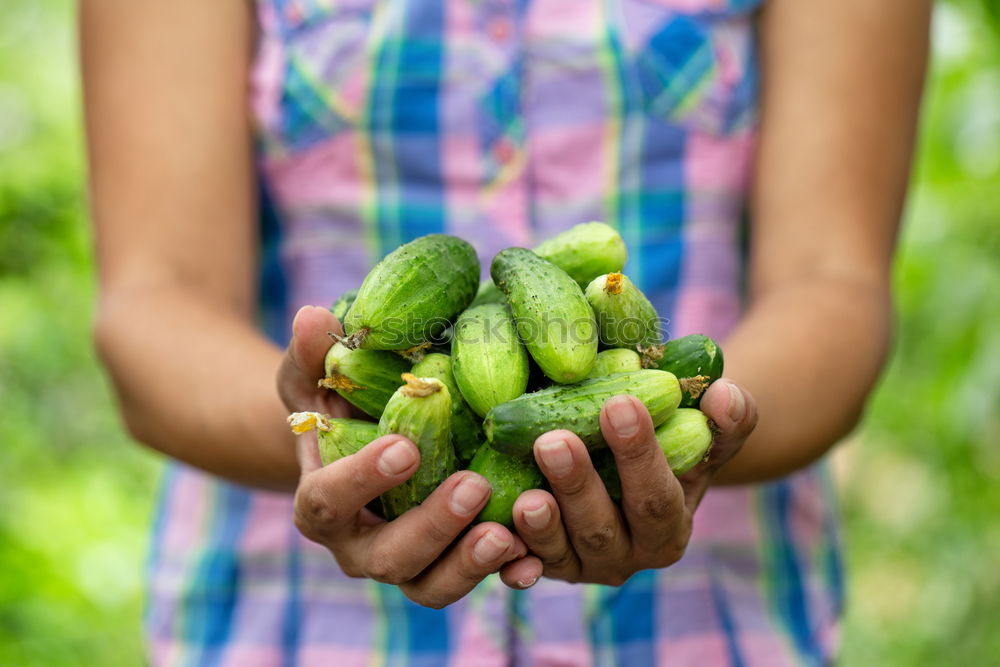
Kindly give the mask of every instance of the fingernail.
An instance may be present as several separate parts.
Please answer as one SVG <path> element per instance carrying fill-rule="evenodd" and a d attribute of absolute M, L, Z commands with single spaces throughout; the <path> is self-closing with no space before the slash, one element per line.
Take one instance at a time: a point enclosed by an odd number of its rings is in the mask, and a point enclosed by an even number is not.
<path fill-rule="evenodd" d="M 523 513 L 525 521 L 530 528 L 537 530 L 541 530 L 546 528 L 551 518 L 551 511 L 547 503 L 533 510 L 525 510 Z"/>
<path fill-rule="evenodd" d="M 532 586 L 538 581 L 538 577 L 531 577 L 529 578 L 523 579 L 516 582 L 519 588 L 524 589 L 530 588 Z"/>
<path fill-rule="evenodd" d="M 416 462 L 415 448 L 406 442 L 398 441 L 385 449 L 378 461 L 377 465 L 380 471 L 385 475 L 394 476 L 399 474 L 411 467 Z"/>
<path fill-rule="evenodd" d="M 307 305 L 300 308 L 296 313 L 293 319 L 292 326 L 292 333 L 293 337 L 298 336 L 298 321 L 304 310 L 311 308 L 312 307 Z"/>
<path fill-rule="evenodd" d="M 744 416 L 746 409 L 745 400 L 742 392 L 734 383 L 729 383 L 730 400 L 727 411 L 729 418 L 734 422 L 739 422 Z"/>
<path fill-rule="evenodd" d="M 573 469 L 573 458 L 567 442 L 564 440 L 560 439 L 552 441 L 538 443 L 539 454 L 544 464 L 548 471 L 558 477 L 566 476 Z"/>
<path fill-rule="evenodd" d="M 477 561 L 482 564 L 490 564 L 496 561 L 511 545 L 510 540 L 496 536 L 498 535 L 491 531 L 484 534 L 476 543 L 474 547 L 474 556 Z"/>
<path fill-rule="evenodd" d="M 614 400 L 608 412 L 608 417 L 612 426 L 618 435 L 622 437 L 629 437 L 635 435 L 639 429 L 639 416 L 634 404 L 631 400 L 622 398 Z"/>
<path fill-rule="evenodd" d="M 477 475 L 469 475 L 460 482 L 453 492 L 451 499 L 452 510 L 459 515 L 469 515 L 476 511 L 491 491 L 491 487 L 485 479 Z"/>

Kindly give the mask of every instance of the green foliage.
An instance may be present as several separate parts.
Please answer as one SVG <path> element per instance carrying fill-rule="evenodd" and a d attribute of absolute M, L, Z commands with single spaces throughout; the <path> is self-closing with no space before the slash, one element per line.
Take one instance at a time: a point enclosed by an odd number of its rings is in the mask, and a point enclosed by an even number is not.
<path fill-rule="evenodd" d="M 996 0 L 964 0 L 937 6 L 935 64 L 927 94 L 921 150 L 896 272 L 899 335 L 889 371 L 874 396 L 862 429 L 835 454 L 846 522 L 849 594 L 843 665 L 991 664 L 1000 653 L 1000 634 L 995 632 L 1000 580 L 994 557 L 1000 550 L 1000 436 L 1000 224 L 1000 76 Z M 132 444 L 122 430 L 89 341 L 94 294 L 91 251 L 83 201 L 81 135 L 70 0 L 5 0 L 0 7 L 0 467 L 0 665 L 134 665 L 143 662 L 139 625 L 144 554 L 159 458 Z"/>

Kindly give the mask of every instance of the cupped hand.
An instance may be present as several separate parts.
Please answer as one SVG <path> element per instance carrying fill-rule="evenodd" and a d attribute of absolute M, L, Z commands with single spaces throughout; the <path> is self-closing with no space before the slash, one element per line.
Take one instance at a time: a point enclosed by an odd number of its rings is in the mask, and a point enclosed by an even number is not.
<path fill-rule="evenodd" d="M 657 442 L 650 416 L 641 402 L 631 396 L 616 396 L 605 403 L 601 415 L 601 429 L 614 455 L 622 486 L 621 507 L 612 502 L 581 440 L 570 431 L 556 430 L 540 436 L 534 446 L 535 459 L 551 484 L 552 493 L 537 489 L 523 493 L 513 506 L 516 531 L 532 552 L 542 560 L 545 576 L 569 581 L 621 585 L 638 570 L 666 567 L 682 558 L 691 534 L 693 514 L 717 470 L 737 452 L 756 425 L 757 411 L 751 394 L 725 378 L 712 384 L 701 401 L 701 409 L 707 413 L 718 429 L 708 460 L 679 477 L 674 476 Z M 503 571 L 503 577 L 519 578 L 522 565 L 516 563 Z"/>
<path fill-rule="evenodd" d="M 513 586 L 523 588 L 532 585 L 541 574 L 541 561 L 528 553 L 524 542 L 499 523 L 482 523 L 465 530 L 489 499 L 490 487 L 484 477 L 469 471 L 457 472 L 444 481 L 424 502 L 389 523 L 366 506 L 381 494 L 407 480 L 419 468 L 419 449 L 407 439 L 391 434 L 377 438 L 357 453 L 324 466 L 320 460 L 315 432 L 299 435 L 297 446 L 302 475 L 295 495 L 294 521 L 302 534 L 329 549 L 345 574 L 397 585 L 412 601 L 438 609 L 460 599 L 485 577 L 501 569 L 513 568 L 514 574 L 503 578 Z M 293 337 L 278 375 L 278 390 L 289 411 L 316 411 L 340 418 L 351 414 L 348 404 L 331 391 L 316 386 L 324 376 L 323 360 L 331 342 L 327 332 L 342 333 L 340 324 L 328 310 L 308 306 L 299 311 L 293 324 Z"/>

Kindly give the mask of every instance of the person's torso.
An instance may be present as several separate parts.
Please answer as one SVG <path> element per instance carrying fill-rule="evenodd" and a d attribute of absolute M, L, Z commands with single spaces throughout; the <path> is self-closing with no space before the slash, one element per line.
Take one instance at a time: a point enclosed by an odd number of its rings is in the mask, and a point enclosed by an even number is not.
<path fill-rule="evenodd" d="M 257 0 L 262 34 L 251 86 L 265 201 L 262 265 L 264 325 L 272 339 L 283 343 L 292 312 L 303 304 L 325 305 L 361 281 L 374 262 L 401 243 L 427 233 L 450 232 L 474 243 L 486 272 L 494 252 L 512 245 L 529 246 L 576 223 L 599 219 L 618 228 L 630 249 L 626 273 L 650 296 L 674 337 L 698 331 L 721 338 L 737 323 L 742 302 L 743 211 L 753 147 L 757 86 L 752 0 Z M 345 577 L 327 552 L 298 535 L 290 520 L 290 497 L 248 491 L 176 465 L 166 478 L 151 562 L 152 594 L 147 622 L 155 660 L 167 662 L 213 658 L 233 664 L 652 664 L 785 664 L 822 662 L 830 656 L 841 597 L 838 553 L 829 491 L 822 470 L 812 469 L 771 485 L 710 491 L 696 515 L 695 532 L 683 561 L 668 569 L 640 572 L 619 589 L 542 580 L 532 590 L 513 593 L 492 577 L 462 601 L 442 611 L 419 608 L 391 587 Z"/>

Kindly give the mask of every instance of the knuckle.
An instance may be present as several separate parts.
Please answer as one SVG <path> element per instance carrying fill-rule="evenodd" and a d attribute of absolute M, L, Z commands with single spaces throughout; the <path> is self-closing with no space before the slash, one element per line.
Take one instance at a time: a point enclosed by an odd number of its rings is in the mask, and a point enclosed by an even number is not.
<path fill-rule="evenodd" d="M 407 580 L 394 554 L 389 550 L 383 547 L 373 547 L 369 554 L 364 570 L 366 575 L 373 580 L 388 584 L 399 585 Z"/>
<path fill-rule="evenodd" d="M 661 521 L 671 516 L 674 511 L 672 500 L 669 496 L 661 493 L 654 493 L 646 496 L 639 504 L 638 511 L 641 516 L 657 521 Z"/>
<path fill-rule="evenodd" d="M 449 530 L 447 526 L 442 525 L 440 521 L 435 519 L 429 519 L 426 523 L 423 529 L 423 533 L 427 540 L 436 544 L 449 544 L 455 537 L 454 531 Z"/>
<path fill-rule="evenodd" d="M 577 474 L 559 481 L 557 487 L 555 483 L 553 486 L 557 488 L 559 494 L 565 497 L 570 498 L 581 496 L 587 490 L 589 479 L 583 475 Z"/>
<path fill-rule="evenodd" d="M 322 534 L 325 529 L 338 522 L 338 514 L 334 504 L 330 502 L 327 491 L 320 484 L 312 484 L 300 490 L 296 497 L 294 512 L 296 525 L 305 533 Z"/>
<path fill-rule="evenodd" d="M 582 533 L 578 538 L 579 543 L 586 551 L 594 553 L 605 553 L 609 551 L 614 543 L 614 531 L 612 527 L 605 525 L 593 527 Z"/>
<path fill-rule="evenodd" d="M 572 569 L 575 561 L 573 554 L 568 550 L 563 550 L 558 555 L 553 558 L 542 558 L 544 567 L 554 572 L 564 572 Z"/>

